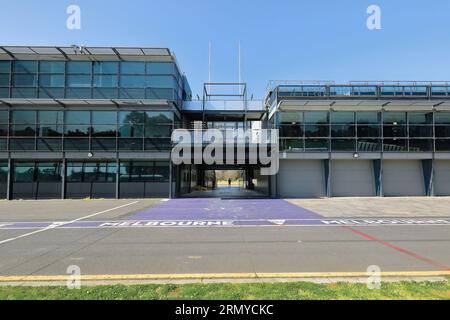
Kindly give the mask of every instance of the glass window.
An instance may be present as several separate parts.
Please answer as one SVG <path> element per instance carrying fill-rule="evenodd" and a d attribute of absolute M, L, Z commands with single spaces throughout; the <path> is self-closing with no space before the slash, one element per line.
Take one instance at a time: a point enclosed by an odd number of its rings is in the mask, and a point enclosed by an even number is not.
<path fill-rule="evenodd" d="M 63 120 L 63 111 L 39 111 L 38 114 L 39 123 L 42 124 L 62 124 Z"/>
<path fill-rule="evenodd" d="M 94 88 L 93 91 L 93 99 L 114 99 L 118 98 L 118 90 L 115 88 Z"/>
<path fill-rule="evenodd" d="M 174 77 L 172 76 L 147 76 L 147 87 L 158 88 L 173 88 L 177 87 L 177 84 Z"/>
<path fill-rule="evenodd" d="M 357 151 L 362 152 L 376 152 L 381 151 L 381 144 L 382 146 L 381 140 L 377 139 L 358 139 L 357 142 Z"/>
<path fill-rule="evenodd" d="M 304 147 L 304 139 L 293 139 L 290 138 L 286 139 L 281 139 L 281 147 L 280 145 L 281 151 L 303 151 Z"/>
<path fill-rule="evenodd" d="M 384 139 L 383 142 L 383 148 L 385 152 L 407 152 L 408 150 L 408 144 L 406 139 Z"/>
<path fill-rule="evenodd" d="M 70 87 L 91 87 L 91 79 L 92 79 L 90 75 L 71 75 L 67 76 L 67 86 Z"/>
<path fill-rule="evenodd" d="M 58 137 L 62 136 L 63 128 L 63 126 L 62 125 L 50 124 L 41 124 L 38 129 L 38 136 L 41 137 Z"/>
<path fill-rule="evenodd" d="M 9 74 L 0 74 L 0 86 L 7 87 L 10 85 L 10 78 Z"/>
<path fill-rule="evenodd" d="M 64 98 L 64 88 L 51 88 L 45 87 L 47 88 L 39 88 L 39 98 L 52 98 L 50 99 Z"/>
<path fill-rule="evenodd" d="M 91 74 L 92 63 L 91 62 L 79 61 L 68 61 L 67 64 L 67 72 L 73 74 Z"/>
<path fill-rule="evenodd" d="M 390 124 L 395 125 L 402 124 L 406 124 L 406 113 L 404 112 L 384 112 L 383 116 L 383 120 L 384 124 Z"/>
<path fill-rule="evenodd" d="M 331 136 L 334 137 L 355 137 L 356 134 L 354 125 L 332 125 L 331 128 Z"/>
<path fill-rule="evenodd" d="M 5 111 L 1 110 L 0 111 L 0 123 L 7 123 L 5 124 L 9 123 L 8 112 L 9 111 L 3 110 Z"/>
<path fill-rule="evenodd" d="M 37 61 L 29 61 L 21 60 L 17 60 L 13 62 L 13 72 L 18 73 L 36 73 L 37 71 L 38 64 Z"/>
<path fill-rule="evenodd" d="M 36 122 L 36 111 L 29 111 L 15 110 L 13 111 L 12 112 L 12 123 L 15 124 L 33 124 L 33 126 Z"/>
<path fill-rule="evenodd" d="M 144 99 L 145 97 L 145 89 L 129 88 L 125 89 L 123 88 L 119 90 L 119 98 L 124 99 Z"/>
<path fill-rule="evenodd" d="M 406 137 L 407 135 L 407 130 L 406 126 L 402 125 L 403 126 L 397 125 L 391 126 L 385 125 L 383 128 L 383 136 L 386 137 Z"/>
<path fill-rule="evenodd" d="M 13 124 L 11 128 L 11 132 L 12 136 L 27 137 L 34 137 L 36 132 L 36 128 L 35 124 Z"/>
<path fill-rule="evenodd" d="M 433 122 L 433 113 L 431 112 L 409 112 L 408 115 L 409 123 L 412 124 L 432 124 Z"/>
<path fill-rule="evenodd" d="M 165 182 L 169 181 L 170 177 L 170 174 L 169 163 L 165 162 L 155 162 L 154 172 L 154 176 L 153 177 L 155 181 Z"/>
<path fill-rule="evenodd" d="M 67 181 L 70 182 L 81 182 L 83 179 L 83 163 L 81 162 L 68 162 L 67 165 Z"/>
<path fill-rule="evenodd" d="M 350 124 L 355 123 L 355 113 L 353 112 L 331 112 L 331 124 Z"/>
<path fill-rule="evenodd" d="M 426 151 L 428 152 L 433 151 L 434 147 L 433 146 L 433 140 L 431 139 L 410 139 L 409 142 L 409 151 L 411 152 L 415 152 Z"/>
<path fill-rule="evenodd" d="M 122 124 L 140 124 L 144 123 L 144 112 L 138 111 L 120 111 L 119 114 L 119 123 Z"/>
<path fill-rule="evenodd" d="M 308 137 L 329 137 L 330 133 L 330 129 L 329 125 L 305 125 L 305 136 Z"/>
<path fill-rule="evenodd" d="M 64 87 L 64 75 L 40 75 L 39 80 L 39 85 L 43 87 Z"/>
<path fill-rule="evenodd" d="M 435 128 L 435 133 L 436 137 L 450 138 L 450 125 L 437 125 Z"/>
<path fill-rule="evenodd" d="M 409 128 L 409 136 L 412 137 L 433 137 L 433 127 L 431 126 L 424 126 L 410 125 Z"/>
<path fill-rule="evenodd" d="M 65 138 L 64 141 L 64 150 L 69 151 L 85 151 L 89 150 L 89 139 L 87 138 Z"/>
<path fill-rule="evenodd" d="M 358 123 L 357 132 L 358 137 L 380 137 L 381 135 L 381 126 L 379 125 L 359 125 Z"/>
<path fill-rule="evenodd" d="M 31 162 L 32 163 L 25 163 L 15 162 L 13 166 L 14 171 L 13 178 L 14 182 L 31 182 L 35 181 L 35 163 Z"/>
<path fill-rule="evenodd" d="M 114 75 L 94 75 L 93 80 L 93 86 L 96 87 L 117 87 L 118 85 L 118 76 Z"/>
<path fill-rule="evenodd" d="M 356 140 L 352 139 L 332 139 L 331 142 L 331 150 L 334 151 L 356 151 Z"/>
<path fill-rule="evenodd" d="M 113 111 L 92 111 L 92 124 L 108 124 L 106 125 L 112 124 L 116 124 L 117 120 L 117 112 Z"/>
<path fill-rule="evenodd" d="M 130 88 L 145 88 L 146 86 L 146 77 L 144 76 L 121 76 L 120 79 L 120 85 L 121 87 Z"/>
<path fill-rule="evenodd" d="M 146 70 L 145 63 L 145 62 L 121 62 L 121 65 L 120 70 L 122 74 L 145 74 L 145 68 Z"/>
<path fill-rule="evenodd" d="M 65 123 L 68 124 L 85 124 L 89 125 L 90 123 L 90 112 L 88 111 L 66 111 L 66 116 Z"/>
<path fill-rule="evenodd" d="M 309 152 L 324 152 L 329 151 L 329 140 L 327 139 L 306 139 L 305 142 L 305 150 Z"/>
<path fill-rule="evenodd" d="M 36 172 L 38 181 L 46 182 L 56 182 L 61 180 L 61 164 L 58 162 L 50 162 L 48 163 L 41 162 L 37 163 L 37 172 Z"/>
<path fill-rule="evenodd" d="M 9 89 L 7 88 L 1 88 L 0 86 L 0 98 L 9 98 L 10 94 L 9 93 Z"/>
<path fill-rule="evenodd" d="M 378 112 L 357 112 L 356 115 L 358 124 L 380 124 L 380 113 Z"/>
<path fill-rule="evenodd" d="M 302 137 L 303 135 L 303 133 L 302 126 L 297 124 L 298 125 L 294 125 L 290 124 L 291 125 L 281 125 L 279 129 L 279 133 L 280 137 Z"/>
<path fill-rule="evenodd" d="M 327 124 L 328 122 L 328 112 L 305 112 L 304 118 L 305 116 L 305 122 L 308 123 Z"/>
<path fill-rule="evenodd" d="M 147 65 L 147 73 L 150 74 L 173 74 L 174 72 L 174 64 L 170 62 L 148 62 Z"/>
<path fill-rule="evenodd" d="M 12 98 L 36 98 L 37 96 L 37 92 L 35 88 L 12 88 L 11 93 Z"/>
<path fill-rule="evenodd" d="M 72 88 L 68 87 L 70 88 L 66 88 L 66 98 L 69 99 L 90 99 L 91 97 L 91 88 L 79 88 L 81 87 L 76 88 Z"/>
<path fill-rule="evenodd" d="M 10 61 L 0 61 L 0 73 L 9 73 L 10 71 Z"/>
<path fill-rule="evenodd" d="M 450 139 L 436 139 L 435 144 L 436 151 L 450 151 Z"/>
<path fill-rule="evenodd" d="M 63 61 L 41 61 L 40 64 L 40 72 L 43 73 L 55 73 L 64 74 L 65 70 L 65 62 Z"/>
<path fill-rule="evenodd" d="M 13 80 L 13 85 L 17 87 L 35 87 L 37 84 L 37 77 L 36 75 L 28 74 L 14 74 L 13 77 L 12 82 Z"/>
<path fill-rule="evenodd" d="M 8 135 L 8 124 L 1 124 L 0 122 L 0 137 L 4 137 Z"/>
<path fill-rule="evenodd" d="M 303 120 L 303 113 L 301 112 L 280 112 L 279 115 L 279 119 L 280 123 L 284 124 L 288 124 L 301 123 Z"/>
<path fill-rule="evenodd" d="M 436 112 L 435 115 L 435 123 L 438 124 L 450 124 L 450 112 Z"/>
<path fill-rule="evenodd" d="M 99 74 L 117 74 L 119 70 L 119 63 L 117 62 L 106 62 L 102 61 L 104 62 L 95 62 L 93 63 L 93 67 L 94 73 Z"/>

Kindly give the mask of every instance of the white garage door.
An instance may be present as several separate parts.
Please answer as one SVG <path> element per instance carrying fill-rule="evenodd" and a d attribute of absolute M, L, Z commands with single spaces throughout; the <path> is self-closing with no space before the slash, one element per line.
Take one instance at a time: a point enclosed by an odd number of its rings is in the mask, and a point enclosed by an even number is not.
<path fill-rule="evenodd" d="M 333 160 L 331 174 L 332 174 L 331 181 L 332 186 L 331 190 L 333 196 L 338 197 L 367 196 L 376 196 L 375 188 L 373 168 L 371 160 Z"/>
<path fill-rule="evenodd" d="M 421 196 L 425 195 L 424 183 L 422 167 L 420 160 L 385 160 L 383 163 L 383 192 L 385 196 Z"/>
<path fill-rule="evenodd" d="M 450 196 L 450 160 L 436 160 L 434 164 L 435 175 L 434 180 L 434 189 L 435 195 L 440 196 Z"/>
<path fill-rule="evenodd" d="M 324 172 L 323 161 L 321 160 L 280 160 L 280 169 L 278 179 L 278 189 L 281 197 L 290 198 L 297 198 L 320 197 L 325 196 Z"/>

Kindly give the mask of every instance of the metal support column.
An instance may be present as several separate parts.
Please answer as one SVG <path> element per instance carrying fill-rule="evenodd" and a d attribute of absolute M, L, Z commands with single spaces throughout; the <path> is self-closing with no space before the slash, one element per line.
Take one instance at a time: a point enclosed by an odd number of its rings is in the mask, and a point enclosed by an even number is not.
<path fill-rule="evenodd" d="M 6 199 L 8 200 L 12 200 L 12 160 L 9 154 L 8 161 L 8 165 L 7 182 L 7 194 Z"/>
<path fill-rule="evenodd" d="M 120 162 L 118 158 L 116 158 L 116 172 L 115 176 L 116 180 L 115 189 L 115 198 L 118 199 L 120 198 Z"/>
<path fill-rule="evenodd" d="M 67 161 L 65 158 L 65 156 L 63 156 L 61 168 L 61 198 L 62 200 L 65 199 L 66 193 L 66 184 L 67 166 Z"/>

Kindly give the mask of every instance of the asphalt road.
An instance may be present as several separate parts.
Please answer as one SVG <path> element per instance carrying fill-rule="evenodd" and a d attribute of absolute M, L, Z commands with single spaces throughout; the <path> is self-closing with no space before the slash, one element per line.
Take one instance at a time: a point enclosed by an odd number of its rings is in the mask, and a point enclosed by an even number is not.
<path fill-rule="evenodd" d="M 152 212 L 158 212 L 161 221 L 161 206 L 169 208 L 166 212 L 185 212 L 185 206 L 182 202 L 179 210 L 171 206 L 172 202 L 163 202 L 152 200 L 122 200 L 118 201 L 86 201 L 0 202 L 0 275 L 64 275 L 70 265 L 80 266 L 82 274 L 157 274 L 271 272 L 365 272 L 369 266 L 376 265 L 383 271 L 405 271 L 450 270 L 450 224 L 439 223 L 435 225 L 421 222 L 417 224 L 326 225 L 320 224 L 309 225 L 301 223 L 289 225 L 281 224 L 282 215 L 266 216 L 277 220 L 264 226 L 254 225 L 201 226 L 169 227 L 147 227 L 126 225 L 125 227 L 75 226 L 69 222 L 97 221 L 104 222 L 118 221 L 128 222 L 141 215 L 148 221 Z M 8 224 L 12 222 L 27 222 L 34 223 L 43 221 L 60 223 L 55 225 L 16 227 Z M 311 219 L 311 213 L 300 209 L 298 219 Z M 239 210 L 244 214 L 247 210 L 244 203 Z M 230 219 L 239 220 L 239 216 L 233 215 Z M 187 220 L 195 220 L 195 217 L 186 216 Z M 200 208 L 193 206 L 193 212 L 197 212 Z M 211 207 L 217 207 L 218 202 L 214 202 Z M 167 221 L 174 220 L 168 215 Z"/>

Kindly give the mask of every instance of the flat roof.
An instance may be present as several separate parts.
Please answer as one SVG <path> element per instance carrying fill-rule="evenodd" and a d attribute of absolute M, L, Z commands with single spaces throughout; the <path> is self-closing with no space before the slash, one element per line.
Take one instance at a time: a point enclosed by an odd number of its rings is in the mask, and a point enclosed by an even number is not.
<path fill-rule="evenodd" d="M 72 45 L 68 46 L 0 46 L 0 60 L 24 60 L 28 59 L 45 60 L 86 60 L 95 61 L 99 60 L 122 61 L 134 61 L 138 60 L 147 61 L 176 61 L 175 55 L 167 48 L 135 47 L 105 47 L 89 46 Z"/>

